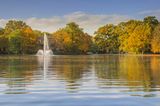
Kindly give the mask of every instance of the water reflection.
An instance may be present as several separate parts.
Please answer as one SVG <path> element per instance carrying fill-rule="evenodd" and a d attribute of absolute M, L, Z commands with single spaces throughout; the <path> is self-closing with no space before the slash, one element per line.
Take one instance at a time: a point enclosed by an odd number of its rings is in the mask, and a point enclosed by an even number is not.
<path fill-rule="evenodd" d="M 8 56 L 6 57 L 2 57 L 1 59 L 0 68 L 1 66 L 0 75 L 1 78 L 0 83 L 5 84 L 6 84 L 6 86 L 4 90 L 4 93 L 10 94 L 11 93 L 27 93 L 28 91 L 26 90 L 27 84 L 28 86 L 30 81 L 31 83 L 32 79 L 33 75 L 34 77 L 33 73 L 35 68 L 35 60 L 31 58 L 31 59 L 25 57 L 17 56 L 19 57 Z M 33 62 L 34 64 L 32 64 Z"/>
<path fill-rule="evenodd" d="M 156 56 L 133 56 L 127 55 L 129 56 L 119 55 L 94 55 L 90 56 L 55 56 L 47 57 L 39 56 L 41 57 L 35 56 L 6 56 L 0 57 L 0 87 L 1 85 L 0 92 L 2 94 L 7 93 L 11 94 L 20 93 L 63 93 L 95 93 L 100 94 L 104 93 L 109 94 L 113 93 L 134 96 L 159 96 L 160 86 L 160 57 Z"/>
<path fill-rule="evenodd" d="M 55 70 L 54 69 L 56 76 L 57 74 L 57 79 L 62 80 L 60 81 L 64 81 L 66 90 L 68 90 L 70 92 L 77 92 L 80 87 L 81 85 L 82 87 L 82 82 L 84 75 L 86 75 L 90 70 L 91 65 L 90 64 L 88 60 L 86 59 L 88 58 L 82 57 L 72 57 L 65 56 L 61 57 L 55 57 L 53 61 L 54 61 L 55 64 L 52 64 Z"/>
<path fill-rule="evenodd" d="M 46 80 L 47 80 L 47 75 L 49 68 L 50 64 L 52 63 L 51 58 L 51 56 L 37 56 L 38 61 L 38 65 L 40 68 L 40 73 L 42 70 L 42 74 L 40 75 L 43 75 L 43 79 Z"/>
<path fill-rule="evenodd" d="M 157 90 L 156 86 L 159 86 L 160 83 L 156 80 L 160 80 L 158 79 L 154 80 L 155 78 L 154 74 L 153 73 L 157 68 L 154 69 L 153 67 L 158 67 L 158 64 L 160 64 L 160 63 L 157 63 L 157 65 L 156 65 L 151 62 L 156 61 L 153 59 L 157 58 L 155 59 L 159 60 L 159 57 L 151 57 L 137 56 L 139 57 L 135 56 L 132 56 L 128 57 L 124 57 L 120 58 L 121 62 L 120 63 L 120 74 L 121 78 L 125 78 L 125 79 L 127 82 L 127 86 L 129 86 L 133 88 L 130 90 L 141 91 L 149 92 Z M 139 86 L 139 88 L 134 89 L 134 87 L 137 87 L 135 86 Z M 156 74 L 159 74 L 160 76 L 159 72 L 158 70 Z"/>

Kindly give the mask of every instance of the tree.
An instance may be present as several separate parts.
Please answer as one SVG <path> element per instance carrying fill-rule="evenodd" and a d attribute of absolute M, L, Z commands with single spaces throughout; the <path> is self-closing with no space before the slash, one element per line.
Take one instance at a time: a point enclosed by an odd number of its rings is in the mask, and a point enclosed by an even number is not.
<path fill-rule="evenodd" d="M 2 28 L 0 28 L 0 35 L 4 34 L 4 29 Z"/>
<path fill-rule="evenodd" d="M 20 30 L 21 31 L 26 28 L 30 26 L 26 25 L 27 24 L 22 21 L 10 20 L 9 20 L 5 27 L 5 34 L 10 34 L 10 33 L 15 31 L 16 30 Z"/>
<path fill-rule="evenodd" d="M 141 21 L 133 20 L 131 20 L 127 22 L 120 25 L 118 26 L 121 27 L 121 31 L 124 32 L 119 36 L 120 42 L 120 50 L 124 52 L 131 53 L 142 53 L 150 51 L 150 47 L 151 33 L 151 28 L 149 24 L 147 23 L 145 23 Z"/>
<path fill-rule="evenodd" d="M 98 47 L 98 51 L 101 53 L 111 53 L 118 52 L 119 50 L 119 43 L 118 36 L 115 31 L 116 28 L 117 27 L 111 24 L 108 24 L 104 26 L 99 28 L 95 33 L 96 34 L 94 38 L 95 40 L 95 42 Z"/>
<path fill-rule="evenodd" d="M 88 52 L 90 49 L 92 45 L 92 37 L 86 33 L 85 33 L 82 38 L 83 43 L 82 41 L 81 44 L 79 46 L 80 51 L 84 54 Z"/>
<path fill-rule="evenodd" d="M 21 21 L 10 20 L 6 25 L 4 31 L 4 35 L 8 40 L 9 44 L 8 48 L 10 53 L 17 54 L 24 54 L 28 53 L 26 54 L 35 53 L 38 49 L 38 45 L 37 47 L 39 34 L 38 31 L 36 31 L 34 32 L 28 25 L 27 26 L 25 22 Z"/>
<path fill-rule="evenodd" d="M 133 33 L 131 33 L 130 37 L 128 39 L 128 50 L 129 52 L 140 53 L 148 52 L 150 48 L 149 43 L 150 45 L 150 41 L 151 35 L 150 37 L 151 33 L 151 29 L 149 25 L 144 23 L 142 23 L 136 27 Z"/>
<path fill-rule="evenodd" d="M 130 38 L 131 32 L 132 34 L 138 24 L 140 24 L 140 21 L 133 20 L 129 20 L 131 21 L 125 22 L 120 23 L 117 27 L 118 31 L 117 33 L 119 34 L 120 47 L 119 48 L 121 52 L 127 52 L 130 50 L 127 50 L 131 48 L 129 47 L 128 46 L 128 42 L 129 44 L 128 40 L 129 36 Z"/>
<path fill-rule="evenodd" d="M 22 32 L 18 30 L 14 30 L 16 31 L 12 31 L 8 36 L 9 36 L 9 52 L 13 54 L 21 54 L 22 52 L 22 35 L 21 37 Z"/>
<path fill-rule="evenodd" d="M 54 33 L 53 34 L 53 41 L 52 39 L 53 45 L 52 43 L 53 47 L 54 50 L 53 51 L 58 53 L 61 54 L 79 54 L 83 53 L 84 54 L 88 52 L 90 47 L 91 41 L 92 43 L 91 37 L 87 34 L 83 32 L 82 28 L 79 28 L 79 25 L 75 24 L 77 23 L 72 22 L 70 23 L 68 23 L 65 28 L 62 28 L 57 31 Z"/>
<path fill-rule="evenodd" d="M 124 53 L 147 53 L 152 51 L 154 53 L 160 53 L 160 44 L 159 46 L 160 40 L 159 33 L 160 26 L 158 21 L 155 16 L 148 16 L 143 19 L 143 21 L 135 20 L 130 20 L 127 22 L 122 22 L 117 25 L 109 24 L 99 28 L 98 29 L 95 33 L 95 36 L 93 37 L 86 33 L 84 33 L 83 29 L 79 27 L 79 25 L 74 22 L 67 23 L 65 27 L 58 30 L 52 34 L 48 33 L 51 46 L 51 49 L 55 50 L 54 51 L 54 53 L 61 54 L 87 54 L 87 52 L 102 53 L 116 53 L 120 52 Z M 25 23 L 26 22 L 15 20 L 9 20 L 4 29 L 0 27 L 0 53 L 8 53 L 8 52 L 16 54 L 27 54 L 34 53 L 43 46 L 43 39 L 42 37 L 43 33 L 39 31 L 32 30 L 32 28 Z"/>
<path fill-rule="evenodd" d="M 156 39 L 152 37 L 154 37 L 154 32 L 153 32 L 155 28 L 158 24 L 159 22 L 156 18 L 155 16 L 148 16 L 144 18 L 144 23 L 147 23 L 151 28 L 151 34 L 150 45 L 149 44 L 150 48 L 149 46 L 150 50 L 151 53 L 152 50 L 151 49 L 152 47 L 150 46 L 153 46 L 151 43 L 152 42 L 151 39 Z"/>
<path fill-rule="evenodd" d="M 82 51 L 80 51 L 80 46 L 83 42 L 83 37 L 85 37 L 85 35 L 82 28 L 79 28 L 79 25 L 75 24 L 77 23 L 72 22 L 67 24 L 65 29 L 66 31 L 69 35 L 71 39 L 71 46 L 70 50 L 72 50 L 69 52 L 73 53 L 77 53 L 76 54 Z"/>
<path fill-rule="evenodd" d="M 4 36 L 4 29 L 2 28 L 0 28 L 0 54 L 5 53 L 9 52 L 8 51 L 8 40 L 6 36 Z"/>
<path fill-rule="evenodd" d="M 155 16 L 148 16 L 144 18 L 144 23 L 148 23 L 151 27 L 152 28 L 153 28 L 158 25 L 159 22 L 158 21 Z"/>
<path fill-rule="evenodd" d="M 60 29 L 53 34 L 53 38 L 51 44 L 52 42 L 52 46 L 54 53 L 57 53 L 64 54 L 69 52 L 71 48 L 72 42 L 71 36 L 69 36 L 67 32 L 66 33 L 65 29 Z"/>
<path fill-rule="evenodd" d="M 38 42 L 38 35 L 35 34 L 33 30 L 29 27 L 28 27 L 24 29 L 22 33 L 22 51 L 23 55 L 25 53 L 30 53 L 28 54 L 35 53 L 38 49 L 38 44 L 37 46 Z"/>
<path fill-rule="evenodd" d="M 160 23 L 155 29 L 153 32 L 153 39 L 151 41 L 151 45 L 152 49 L 151 49 L 153 53 L 160 53 Z"/>

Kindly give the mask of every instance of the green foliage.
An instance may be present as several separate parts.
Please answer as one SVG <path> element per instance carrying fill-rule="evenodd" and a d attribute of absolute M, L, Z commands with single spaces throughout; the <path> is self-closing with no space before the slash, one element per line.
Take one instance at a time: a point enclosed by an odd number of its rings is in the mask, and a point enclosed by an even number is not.
<path fill-rule="evenodd" d="M 144 18 L 144 23 L 148 23 L 153 29 L 156 25 L 158 25 L 159 22 L 158 21 L 155 16 L 148 16 Z"/>
<path fill-rule="evenodd" d="M 8 22 L 5 27 L 5 34 L 8 34 L 15 31 L 16 30 L 22 30 L 30 26 L 26 25 L 27 24 L 22 21 L 11 20 L 9 21 Z"/>
<path fill-rule="evenodd" d="M 0 35 L 3 35 L 4 33 L 4 29 L 2 28 L 0 28 Z"/>
<path fill-rule="evenodd" d="M 99 28 L 98 31 L 95 32 L 96 36 L 94 37 L 96 45 L 98 46 L 98 52 L 101 53 L 117 53 L 119 50 L 119 45 L 118 34 L 116 32 L 116 26 L 115 26 L 111 24 L 104 26 Z"/>
<path fill-rule="evenodd" d="M 6 52 L 6 51 L 13 54 L 25 54 L 36 53 L 36 52 L 38 49 L 38 44 L 37 46 L 38 42 L 39 32 L 37 31 L 34 32 L 30 27 L 23 22 L 21 21 L 16 21 L 12 20 L 7 23 L 5 28 L 2 33 L 1 29 L 0 31 L 0 35 L 1 33 L 3 34 L 0 39 L 1 43 L 4 43 L 2 44 L 1 44 L 0 49 L 1 53 Z"/>
<path fill-rule="evenodd" d="M 4 34 L 4 29 L 0 29 L 0 53 L 8 53 L 8 39 Z"/>
<path fill-rule="evenodd" d="M 17 30 L 15 31 L 14 31 L 8 35 L 9 37 L 9 52 L 13 54 L 20 54 L 22 49 L 22 37 L 21 33 L 22 35 L 21 31 Z"/>

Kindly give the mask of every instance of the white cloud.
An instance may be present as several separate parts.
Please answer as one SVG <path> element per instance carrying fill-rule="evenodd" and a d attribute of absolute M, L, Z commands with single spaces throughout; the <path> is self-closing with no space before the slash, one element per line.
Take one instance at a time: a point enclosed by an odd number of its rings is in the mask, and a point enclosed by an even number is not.
<path fill-rule="evenodd" d="M 4 27 L 8 20 L 4 19 L 0 19 L 0 27 Z"/>
<path fill-rule="evenodd" d="M 106 24 L 118 24 L 119 22 L 126 21 L 130 19 L 129 16 L 123 15 L 114 15 L 96 14 L 89 14 L 82 12 L 76 12 L 62 16 L 57 16 L 49 18 L 38 18 L 34 17 L 22 20 L 24 21 L 30 26 L 34 29 L 40 30 L 42 31 L 53 32 L 60 28 L 64 27 L 68 22 L 75 22 L 80 25 L 80 27 L 84 28 L 84 31 L 90 33 L 88 34 L 93 34 L 95 30 L 99 27 Z M 5 19 L 0 19 L 0 26 L 3 27 L 6 25 L 4 24 L 8 21 Z"/>
<path fill-rule="evenodd" d="M 156 16 L 159 21 L 160 19 L 160 9 L 158 10 L 148 10 L 137 13 L 140 15 L 147 16 Z"/>

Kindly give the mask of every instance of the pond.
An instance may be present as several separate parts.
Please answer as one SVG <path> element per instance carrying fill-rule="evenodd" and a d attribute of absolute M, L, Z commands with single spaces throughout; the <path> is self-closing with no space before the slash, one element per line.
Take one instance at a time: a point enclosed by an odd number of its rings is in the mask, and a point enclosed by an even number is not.
<path fill-rule="evenodd" d="M 90 55 L 68 56 L 58 56 L 51 56 L 47 57 L 39 56 L 0 56 L 0 106 L 145 106 L 160 106 L 160 56 L 140 55 Z"/>

